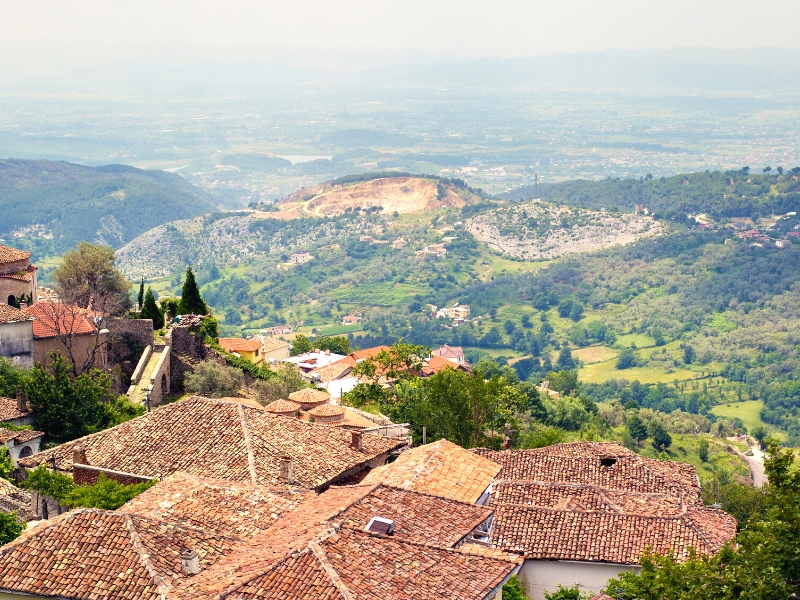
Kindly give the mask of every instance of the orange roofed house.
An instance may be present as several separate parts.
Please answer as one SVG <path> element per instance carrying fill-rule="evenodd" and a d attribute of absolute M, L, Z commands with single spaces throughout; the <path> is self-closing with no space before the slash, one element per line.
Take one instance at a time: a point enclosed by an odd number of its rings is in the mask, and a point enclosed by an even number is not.
<path fill-rule="evenodd" d="M 473 541 L 504 553 L 515 554 L 525 560 L 519 574 L 529 599 L 544 600 L 544 592 L 554 592 L 559 584 L 569 587 L 579 581 L 582 591 L 598 592 L 605 587 L 607 580 L 624 571 L 638 571 L 641 554 L 650 546 L 656 553 L 672 553 L 681 560 L 687 558 L 691 546 L 700 554 L 713 554 L 736 535 L 736 520 L 722 511 L 703 507 L 696 471 L 691 465 L 643 458 L 615 443 L 584 442 L 561 444 L 534 450 L 493 451 L 482 449 L 468 451 L 442 440 L 401 453 L 395 462 L 369 471 L 362 483 L 382 484 L 493 508 L 483 534 L 473 536 Z"/>
<path fill-rule="evenodd" d="M 502 585 L 519 569 L 520 559 L 472 544 L 473 535 L 484 528 L 493 511 L 483 507 L 381 485 L 333 487 L 319 495 L 294 489 L 276 490 L 246 481 L 235 483 L 176 473 L 115 511 L 78 509 L 32 528 L 0 550 L 0 596 L 18 598 L 196 600 L 211 598 L 245 600 L 383 600 L 392 599 L 439 600 L 453 597 L 462 600 L 500 600 Z"/>
<path fill-rule="evenodd" d="M 262 344 L 260 339 L 226 338 L 219 338 L 218 343 L 226 352 L 234 353 L 240 356 L 244 359 L 254 364 L 260 364 L 265 361 L 262 351 Z"/>

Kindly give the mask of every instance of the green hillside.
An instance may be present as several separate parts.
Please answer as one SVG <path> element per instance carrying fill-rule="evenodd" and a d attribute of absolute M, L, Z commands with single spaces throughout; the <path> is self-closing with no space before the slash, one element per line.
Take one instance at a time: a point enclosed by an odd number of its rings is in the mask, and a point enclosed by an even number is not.
<path fill-rule="evenodd" d="M 214 210 L 213 198 L 176 175 L 161 171 L 146 171 L 123 165 L 88 167 L 64 162 L 20 160 L 0 160 L 0 237 L 8 239 L 16 232 L 15 245 L 27 246 L 39 255 L 57 253 L 70 249 L 80 240 L 100 241 L 118 248 L 145 231 L 165 222 L 204 214 Z"/>

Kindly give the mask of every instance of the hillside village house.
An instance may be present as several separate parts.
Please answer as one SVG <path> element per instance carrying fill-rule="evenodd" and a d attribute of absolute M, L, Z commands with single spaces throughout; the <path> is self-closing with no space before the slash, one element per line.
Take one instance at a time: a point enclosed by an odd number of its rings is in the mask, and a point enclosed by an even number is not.
<path fill-rule="evenodd" d="M 21 301 L 31 304 L 37 302 L 37 267 L 30 264 L 31 253 L 0 245 L 0 304 L 6 304 L 19 307 Z"/>
<path fill-rule="evenodd" d="M 265 329 L 259 330 L 259 335 L 265 336 L 280 335 L 284 335 L 292 333 L 292 328 L 287 325 L 278 325 Z"/>
<path fill-rule="evenodd" d="M 431 353 L 434 356 L 438 356 L 456 364 L 465 364 L 465 356 L 462 347 L 456 346 L 450 346 L 446 344 Z"/>
<path fill-rule="evenodd" d="M 366 483 L 380 483 L 487 506 L 495 510 L 477 538 L 492 549 L 525 558 L 519 574 L 529 598 L 544 600 L 544 591 L 552 592 L 561 584 L 568 586 L 578 583 L 582 591 L 599 592 L 609 579 L 625 571 L 638 571 L 641 554 L 649 547 L 659 553 L 672 552 L 679 559 L 687 559 L 691 547 L 701 554 L 714 554 L 736 535 L 736 521 L 721 510 L 704 508 L 696 471 L 691 465 L 643 458 L 615 443 L 584 442 L 561 444 L 534 450 L 493 451 L 482 449 L 467 451 L 442 441 L 403 452 L 394 463 L 371 470 L 362 481 Z"/>
<path fill-rule="evenodd" d="M 0 427 L 0 443 L 4 444 L 8 450 L 12 462 L 16 465 L 19 458 L 27 457 L 39 452 L 40 446 L 44 432 L 28 430 L 15 431 L 4 427 Z M 15 399 L 0 397 L 0 422 L 13 424 L 16 428 L 32 424 L 33 420 L 33 415 L 27 403 L 27 399 L 22 391 L 18 391 Z M 0 511 L 3 505 L 0 501 Z"/>
<path fill-rule="evenodd" d="M 323 351 L 315 350 L 314 351 L 291 357 L 285 358 L 281 362 L 289 363 L 296 366 L 306 374 L 318 368 L 327 366 L 340 360 L 346 357 L 340 354 L 332 353 L 328 350 Z"/>
<path fill-rule="evenodd" d="M 81 508 L 32 528 L 0 550 L 0 597 L 127 600 L 199 600 L 203 598 L 235 598 L 239 600 L 310 600 L 327 599 L 378 600 L 408 598 L 419 600 L 502 600 L 502 587 L 519 568 L 520 559 L 472 543 L 474 536 L 491 517 L 492 509 L 384 485 L 336 486 L 319 495 L 295 489 L 277 490 L 246 480 L 235 483 L 177 472 L 115 511 Z"/>
<path fill-rule="evenodd" d="M 290 256 L 290 262 L 299 265 L 303 264 L 315 258 L 306 252 L 300 253 L 292 253 Z"/>
<path fill-rule="evenodd" d="M 6 304 L 0 304 L 0 356 L 17 365 L 28 368 L 33 367 L 34 361 L 33 317 L 25 312 Z"/>
<path fill-rule="evenodd" d="M 262 351 L 262 344 L 260 339 L 224 338 L 219 338 L 218 343 L 226 352 L 233 353 L 250 362 L 257 365 L 264 362 L 264 357 Z"/>
<path fill-rule="evenodd" d="M 52 360 L 50 354 L 54 349 L 69 359 L 69 354 L 65 342 L 71 346 L 72 355 L 79 370 L 83 364 L 90 364 L 94 368 L 105 369 L 107 365 L 107 340 L 109 333 L 100 320 L 89 311 L 77 307 L 50 301 L 42 301 L 25 308 L 24 312 L 33 317 L 32 327 L 34 352 L 34 363 L 50 364 Z"/>
<path fill-rule="evenodd" d="M 362 319 L 360 316 L 354 315 L 345 315 L 342 320 L 342 325 L 353 325 L 361 323 Z"/>

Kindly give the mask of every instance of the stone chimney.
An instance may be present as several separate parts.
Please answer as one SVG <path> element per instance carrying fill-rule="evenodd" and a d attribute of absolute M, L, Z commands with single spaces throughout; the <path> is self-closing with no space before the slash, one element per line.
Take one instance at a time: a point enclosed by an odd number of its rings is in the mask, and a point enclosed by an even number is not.
<path fill-rule="evenodd" d="M 89 465 L 88 461 L 85 447 L 81 445 L 77 445 L 73 447 L 73 452 L 72 459 L 73 465 L 78 464 Z"/>
<path fill-rule="evenodd" d="M 186 575 L 194 575 L 200 573 L 200 562 L 198 553 L 192 549 L 186 549 L 181 554 L 181 570 Z"/>
<path fill-rule="evenodd" d="M 353 448 L 358 451 L 361 451 L 363 447 L 362 443 L 363 435 L 361 431 L 351 430 L 351 444 Z"/>
<path fill-rule="evenodd" d="M 280 458 L 280 478 L 284 481 L 290 484 L 294 483 L 293 478 L 293 460 L 291 456 L 285 455 Z"/>
<path fill-rule="evenodd" d="M 18 411 L 23 412 L 29 412 L 28 403 L 27 405 L 27 400 L 22 390 L 18 390 L 16 393 L 16 399 L 17 407 Z"/>
<path fill-rule="evenodd" d="M 20 310 L 26 310 L 28 307 L 28 305 L 26 301 L 21 301 L 20 304 Z"/>

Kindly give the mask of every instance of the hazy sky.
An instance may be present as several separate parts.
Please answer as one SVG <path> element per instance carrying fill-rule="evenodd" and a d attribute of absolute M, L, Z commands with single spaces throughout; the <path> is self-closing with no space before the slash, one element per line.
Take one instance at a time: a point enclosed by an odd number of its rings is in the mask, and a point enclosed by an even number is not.
<path fill-rule="evenodd" d="M 796 28 L 800 18 L 800 0 L 775 0 L 767 4 L 750 0 L 328 0 L 224 0 L 0 0 L 0 41 L 33 40 L 84 42 L 162 43 L 174 41 L 223 46 L 242 44 L 273 44 L 308 47 L 375 49 L 384 51 L 457 56 L 525 56 L 555 52 L 571 52 L 616 48 L 669 48 L 689 45 L 730 49 L 766 46 L 800 48 Z"/>

